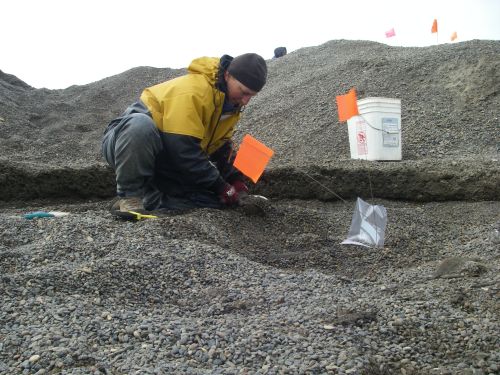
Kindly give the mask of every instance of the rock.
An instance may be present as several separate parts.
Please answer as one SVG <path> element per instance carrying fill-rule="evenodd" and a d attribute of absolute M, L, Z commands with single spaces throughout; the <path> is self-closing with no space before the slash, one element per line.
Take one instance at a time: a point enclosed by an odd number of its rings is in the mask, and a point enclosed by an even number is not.
<path fill-rule="evenodd" d="M 450 278 L 463 277 L 470 276 L 475 277 L 479 276 L 487 271 L 487 267 L 477 261 L 461 257 L 453 257 L 445 259 L 441 262 L 434 274 L 434 278 Z"/>

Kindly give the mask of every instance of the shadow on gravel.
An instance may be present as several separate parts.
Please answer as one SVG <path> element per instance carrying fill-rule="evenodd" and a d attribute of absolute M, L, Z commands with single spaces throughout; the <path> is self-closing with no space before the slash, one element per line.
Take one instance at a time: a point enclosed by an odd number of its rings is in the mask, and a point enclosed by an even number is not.
<path fill-rule="evenodd" d="M 318 199 L 326 201 L 337 200 L 335 193 L 345 199 L 352 199 L 361 196 L 397 200 L 426 202 L 433 201 L 463 200 L 467 201 L 500 200 L 500 169 L 496 161 L 466 160 L 429 160 L 393 162 L 373 162 L 346 160 L 324 166 L 284 167 L 269 170 L 254 188 L 254 192 L 271 198 L 284 199 Z M 114 196 L 114 173 L 110 168 L 96 165 L 78 168 L 66 168 L 5 161 L 0 160 L 0 199 L 4 201 L 46 198 L 105 198 Z"/>
<path fill-rule="evenodd" d="M 341 245 L 348 232 L 355 202 L 331 202 L 292 200 L 274 201 L 264 216 L 249 216 L 238 210 L 198 210 L 181 215 L 162 219 L 166 221 L 162 235 L 166 238 L 197 241 L 222 247 L 256 262 L 282 269 L 299 270 L 316 269 L 350 279 L 378 277 L 382 273 L 401 268 L 410 268 L 440 259 L 448 253 L 457 253 L 466 241 L 472 241 L 469 230 L 477 236 L 479 226 L 488 233 L 488 224 L 498 208 L 497 204 L 490 202 L 473 202 L 465 204 L 461 202 L 431 203 L 422 204 L 406 202 L 378 201 L 373 203 L 382 204 L 387 208 L 389 218 L 384 249 Z M 476 224 L 474 228 L 463 227 L 463 215 Z"/>

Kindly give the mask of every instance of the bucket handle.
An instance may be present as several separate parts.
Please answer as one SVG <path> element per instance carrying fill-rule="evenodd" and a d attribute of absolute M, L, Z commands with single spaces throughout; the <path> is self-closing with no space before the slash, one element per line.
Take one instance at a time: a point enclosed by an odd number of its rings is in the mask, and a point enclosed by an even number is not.
<path fill-rule="evenodd" d="M 379 131 L 384 132 L 388 134 L 396 134 L 396 132 L 392 132 L 382 129 L 377 128 L 369 123 L 364 117 L 363 115 L 359 114 L 358 116 L 362 118 L 365 123 L 373 129 Z M 398 133 L 400 132 L 400 128 L 398 126 Z"/>

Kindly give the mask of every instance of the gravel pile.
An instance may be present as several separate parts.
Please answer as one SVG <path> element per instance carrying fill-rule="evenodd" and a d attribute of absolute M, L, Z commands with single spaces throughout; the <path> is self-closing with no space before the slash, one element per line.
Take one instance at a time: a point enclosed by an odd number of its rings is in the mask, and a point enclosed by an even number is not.
<path fill-rule="evenodd" d="M 350 158 L 346 126 L 337 122 L 335 96 L 346 93 L 352 86 L 357 88 L 358 98 L 373 97 L 400 98 L 402 103 L 403 160 L 457 158 L 489 159 L 497 156 L 500 98 L 498 94 L 500 83 L 500 45 L 498 41 L 475 41 L 421 48 L 394 47 L 372 42 L 340 40 L 298 50 L 278 59 L 268 61 L 269 71 L 268 83 L 246 110 L 237 133 L 237 139 L 249 132 L 277 151 L 271 167 L 286 165 L 321 164 L 333 160 Z M 1 130 L 0 147 L 22 161 L 69 166 L 90 165 L 102 163 L 98 145 L 105 125 L 138 98 L 144 87 L 184 74 L 184 70 L 177 70 L 140 67 L 106 79 L 83 86 L 72 86 L 64 90 L 35 89 L 13 76 L 0 72 L 0 102 Z"/>
<path fill-rule="evenodd" d="M 271 166 L 254 191 L 273 197 L 263 216 L 240 210 L 201 209 L 136 223 L 113 220 L 108 211 L 113 189 L 112 176 L 99 157 L 99 144 L 104 124 L 138 96 L 142 87 L 184 73 L 180 70 L 139 68 L 88 85 L 59 90 L 35 90 L 17 78 L 0 72 L 0 147 L 5 151 L 0 160 L 1 194 L 10 198 L 0 203 L 0 374 L 364 374 L 448 375 L 497 374 L 500 368 L 499 311 L 499 194 L 498 141 L 500 41 L 476 41 L 423 48 L 397 48 L 369 42 L 333 41 L 317 47 L 305 48 L 269 62 L 269 83 L 247 109 L 237 137 L 249 132 L 277 151 Z M 402 98 L 403 161 L 382 163 L 350 161 L 345 124 L 338 124 L 334 97 L 356 86 L 359 97 L 380 96 Z M 388 209 L 385 247 L 378 249 L 340 245 L 348 233 L 356 195 Z M 35 210 L 69 211 L 69 216 L 26 220 L 22 215 Z M 81 189 L 68 189 L 69 179 Z"/>

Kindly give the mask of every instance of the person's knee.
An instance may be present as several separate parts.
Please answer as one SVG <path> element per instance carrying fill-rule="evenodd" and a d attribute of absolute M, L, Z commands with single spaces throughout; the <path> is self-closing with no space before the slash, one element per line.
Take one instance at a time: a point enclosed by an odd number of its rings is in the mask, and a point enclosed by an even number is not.
<path fill-rule="evenodd" d="M 140 153 L 150 153 L 155 155 L 161 150 L 162 146 L 160 134 L 152 118 L 145 114 L 137 113 L 129 116 L 123 126 L 123 128 L 117 139 L 116 147 L 120 152 L 131 148 Z"/>

